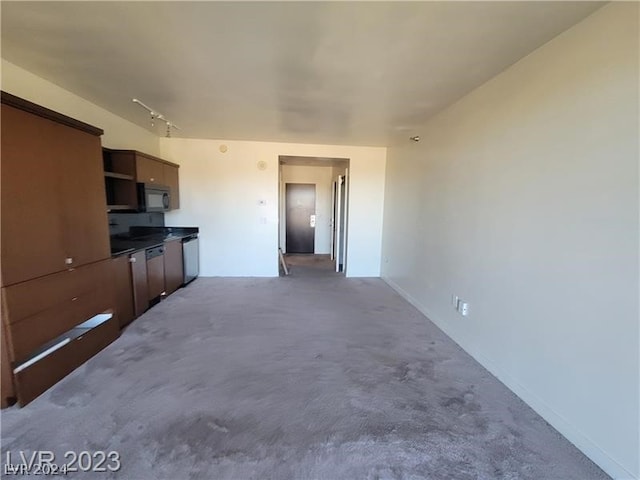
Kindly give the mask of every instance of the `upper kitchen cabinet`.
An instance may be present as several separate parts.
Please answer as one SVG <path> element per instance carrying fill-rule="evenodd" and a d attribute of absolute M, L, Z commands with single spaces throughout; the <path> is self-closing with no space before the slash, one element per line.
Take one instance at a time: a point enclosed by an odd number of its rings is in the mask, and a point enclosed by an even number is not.
<path fill-rule="evenodd" d="M 136 152 L 136 172 L 137 182 L 148 183 L 155 183 L 161 185 L 167 185 L 164 176 L 164 163 L 158 159 L 153 158 Z"/>
<path fill-rule="evenodd" d="M 170 209 L 175 210 L 180 208 L 179 189 L 179 171 L 177 166 L 168 163 L 164 163 L 163 166 L 164 180 L 166 186 L 170 187 L 171 196 L 170 199 Z"/>
<path fill-rule="evenodd" d="M 0 200 L 2 204 L 1 227 L 2 285 L 9 285 L 101 260 L 110 257 L 108 223 L 105 208 L 105 194 L 102 170 L 101 130 L 16 97 L 2 91 L 1 165 L 2 170 Z"/>
<path fill-rule="evenodd" d="M 136 195 L 136 183 L 142 183 L 166 186 L 170 187 L 170 210 L 178 209 L 180 205 L 179 196 L 179 176 L 178 172 L 179 166 L 167 161 L 147 154 L 132 150 L 124 150 L 104 149 L 104 171 L 107 193 L 107 201 L 108 207 L 111 211 L 120 210 L 135 210 L 139 207 Z"/>

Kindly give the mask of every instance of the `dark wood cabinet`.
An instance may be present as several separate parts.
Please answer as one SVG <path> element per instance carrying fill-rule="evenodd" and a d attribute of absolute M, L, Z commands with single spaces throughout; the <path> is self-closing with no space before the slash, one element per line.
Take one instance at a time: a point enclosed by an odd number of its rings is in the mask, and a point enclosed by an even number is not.
<path fill-rule="evenodd" d="M 52 386 L 101 350 L 118 338 L 119 331 L 116 319 L 112 317 L 94 328 L 79 328 L 77 332 L 69 338 L 68 342 L 38 361 L 15 373 L 15 382 L 17 397 L 21 406 L 25 405 Z"/>
<path fill-rule="evenodd" d="M 116 302 L 115 307 L 119 325 L 121 329 L 132 322 L 135 317 L 134 306 L 134 300 L 131 264 L 129 256 L 123 255 L 113 259 L 112 261 L 114 284 L 115 282 L 115 298 Z"/>
<path fill-rule="evenodd" d="M 2 265 L 2 285 L 9 285 L 62 270 L 66 267 L 65 263 L 66 253 L 61 215 L 62 199 L 57 179 L 59 167 L 56 160 L 61 156 L 60 147 L 56 139 L 60 130 L 55 122 L 2 103 L 1 112 L 2 123 L 1 146 L 1 185 L 0 192 L 2 211 L 0 218 L 2 235 L 1 247 Z"/>
<path fill-rule="evenodd" d="M 103 178 L 102 153 L 100 137 L 92 136 L 78 130 L 60 126 L 57 141 L 60 149 L 59 174 L 58 182 L 61 194 L 63 238 L 66 254 L 65 258 L 71 258 L 71 266 L 79 266 L 111 257 L 107 213 L 105 207 L 105 188 Z"/>
<path fill-rule="evenodd" d="M 165 242 L 164 265 L 165 289 L 167 295 L 169 295 L 177 290 L 183 284 L 183 261 L 182 242 L 179 240 L 173 240 L 171 241 Z"/>
<path fill-rule="evenodd" d="M 164 177 L 164 172 L 163 163 L 155 159 L 136 152 L 136 176 L 137 182 L 148 183 L 155 183 L 161 185 L 166 185 Z"/>
<path fill-rule="evenodd" d="M 171 197 L 170 210 L 178 209 L 180 205 L 179 194 L 179 166 L 165 160 L 133 150 L 124 150 L 104 149 L 103 155 L 104 161 L 104 172 L 108 207 L 110 211 L 136 210 L 138 206 L 136 183 L 150 183 L 171 187 Z"/>
<path fill-rule="evenodd" d="M 1 371 L 0 402 L 0 408 L 6 408 L 11 400 L 15 398 L 15 394 L 13 382 L 13 375 L 11 370 L 8 349 L 8 344 L 6 340 L 6 335 L 4 331 L 4 325 L 0 323 L 0 349 L 1 359 L 0 363 Z"/>
<path fill-rule="evenodd" d="M 170 187 L 170 209 L 175 210 L 180 208 L 179 178 L 179 170 L 177 166 L 167 164 L 163 164 L 164 174 L 164 181 L 166 186 Z"/>
<path fill-rule="evenodd" d="M 133 253 L 128 257 L 131 264 L 131 271 L 133 291 L 135 317 L 142 315 L 148 308 L 150 299 L 147 275 L 146 256 L 146 252 L 143 250 Z"/>
<path fill-rule="evenodd" d="M 85 350 L 79 357 L 80 342 L 69 341 L 93 330 L 84 323 L 93 323 L 100 316 L 106 317 L 106 321 L 113 325 L 114 286 L 110 259 L 4 287 L 1 291 L 3 318 L 3 331 L 6 347 L 3 357 L 3 373 L 7 367 L 14 382 L 15 395 L 23 406 L 52 385 L 79 365 L 77 358 L 89 358 L 117 337 L 117 331 L 102 339 L 107 342 L 94 351 Z M 68 344 L 65 348 L 55 349 L 63 345 Z"/>
<path fill-rule="evenodd" d="M 13 285 L 2 289 L 2 302 L 8 317 L 4 319 L 10 345 L 9 353 L 11 361 L 18 363 L 25 361 L 41 346 L 70 330 L 79 324 L 101 313 L 112 310 L 114 303 L 111 259 L 91 264 Z"/>
<path fill-rule="evenodd" d="M 101 141 L 102 130 L 6 93 L 2 91 L 1 174 L 0 201 L 2 205 L 1 225 L 2 285 L 1 293 L 2 341 L 2 404 L 6 405 L 14 392 L 23 406 L 117 337 L 117 326 L 113 317 L 114 302 L 109 233 L 106 209 Z"/>
<path fill-rule="evenodd" d="M 107 203 L 107 207 L 109 211 L 134 211 L 138 209 L 138 200 L 136 182 L 136 172 L 134 155 L 128 152 L 114 151 L 103 147 L 103 163 Z"/>
<path fill-rule="evenodd" d="M 2 205 L 1 227 L 2 233 L 2 285 L 10 285 L 110 257 L 108 225 L 105 208 L 100 137 L 102 131 L 8 95 L 2 92 L 2 133 L 1 138 L 2 168 L 0 201 Z M 69 127 L 74 122 L 78 123 L 78 127 Z"/>

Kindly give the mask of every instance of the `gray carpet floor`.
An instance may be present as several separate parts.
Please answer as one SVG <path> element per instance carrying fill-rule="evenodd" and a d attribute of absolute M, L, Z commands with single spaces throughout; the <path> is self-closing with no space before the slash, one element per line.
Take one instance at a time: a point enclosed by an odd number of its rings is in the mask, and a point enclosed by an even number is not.
<path fill-rule="evenodd" d="M 380 279 L 348 279 L 327 271 L 322 275 L 310 265 L 294 265 L 290 277 L 265 279 L 200 278 L 139 318 L 124 332 L 121 338 L 22 410 L 16 407 L 1 412 L 3 451 L 52 450 L 60 460 L 65 451 L 119 451 L 122 467 L 118 473 L 68 474 L 67 478 L 128 479 L 530 479 L 586 480 L 609 478 L 598 468 Z"/>

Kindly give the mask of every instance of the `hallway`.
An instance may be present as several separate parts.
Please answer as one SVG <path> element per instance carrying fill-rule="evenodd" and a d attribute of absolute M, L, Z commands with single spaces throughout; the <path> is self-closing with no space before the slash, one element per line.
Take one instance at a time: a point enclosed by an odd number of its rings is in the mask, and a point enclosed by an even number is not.
<path fill-rule="evenodd" d="M 335 270 L 335 262 L 331 260 L 330 255 L 316 254 L 285 254 L 284 257 L 288 267 L 290 276 L 294 278 L 305 277 L 344 277 L 344 273 L 337 273 Z"/>

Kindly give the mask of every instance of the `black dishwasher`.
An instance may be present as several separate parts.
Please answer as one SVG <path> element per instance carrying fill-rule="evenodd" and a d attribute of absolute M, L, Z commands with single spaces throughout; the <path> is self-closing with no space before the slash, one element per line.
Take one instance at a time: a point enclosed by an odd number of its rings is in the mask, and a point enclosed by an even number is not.
<path fill-rule="evenodd" d="M 147 283 L 148 281 L 149 297 L 152 303 L 154 299 L 158 298 L 165 292 L 164 265 L 164 246 L 162 245 L 146 249 Z"/>

